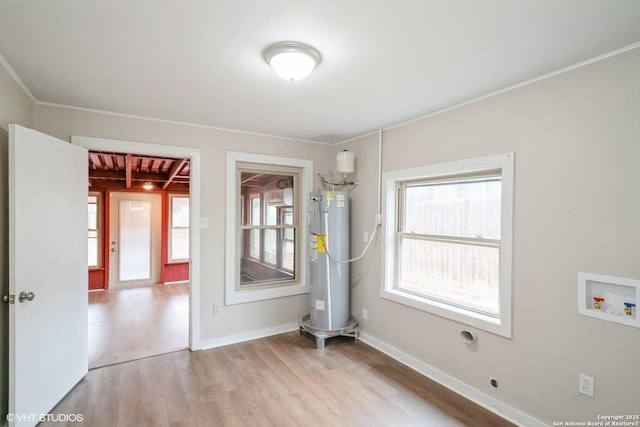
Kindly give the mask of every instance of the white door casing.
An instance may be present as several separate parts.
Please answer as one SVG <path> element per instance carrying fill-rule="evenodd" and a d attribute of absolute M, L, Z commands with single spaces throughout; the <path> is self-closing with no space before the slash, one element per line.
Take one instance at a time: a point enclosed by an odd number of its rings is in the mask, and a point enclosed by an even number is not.
<path fill-rule="evenodd" d="M 52 409 L 88 372 L 87 225 L 87 195 L 88 163 L 86 150 L 58 139 L 11 123 L 9 129 L 9 293 L 15 296 L 15 303 L 9 305 L 9 398 L 10 426 L 32 426 L 41 421 L 38 417 Z M 33 292 L 34 300 L 19 302 L 20 292 Z"/>
<path fill-rule="evenodd" d="M 201 311 L 200 290 L 200 236 L 201 220 L 200 216 L 201 182 L 201 159 L 200 150 L 195 148 L 146 143 L 144 142 L 130 141 L 73 135 L 71 139 L 71 143 L 91 150 L 103 150 L 124 153 L 135 153 L 153 155 L 190 158 L 190 183 L 189 187 L 190 201 L 190 236 L 189 299 L 190 326 L 189 331 L 189 347 L 192 351 L 201 349 L 200 334 L 200 315 Z"/>

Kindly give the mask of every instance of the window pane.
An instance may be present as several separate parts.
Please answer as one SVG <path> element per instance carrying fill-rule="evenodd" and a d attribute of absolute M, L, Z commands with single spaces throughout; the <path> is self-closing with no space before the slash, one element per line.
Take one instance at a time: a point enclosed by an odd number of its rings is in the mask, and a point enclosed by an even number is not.
<path fill-rule="evenodd" d="M 90 231 L 88 239 L 88 267 L 94 267 L 98 266 L 98 242 L 97 233 Z"/>
<path fill-rule="evenodd" d="M 285 225 L 293 225 L 293 215 L 292 208 L 286 208 L 283 213 L 283 217 L 282 224 Z"/>
<path fill-rule="evenodd" d="M 177 228 L 172 230 L 171 241 L 171 260 L 184 260 L 189 259 L 189 228 Z"/>
<path fill-rule="evenodd" d="M 282 230 L 284 240 L 294 240 L 294 228 L 286 228 Z"/>
<path fill-rule="evenodd" d="M 88 228 L 94 230 L 98 228 L 97 217 L 97 204 L 95 203 L 89 203 L 88 206 Z"/>
<path fill-rule="evenodd" d="M 290 271 L 294 270 L 295 261 L 294 242 L 294 234 L 295 230 L 293 228 L 289 228 L 282 230 L 284 237 L 282 241 L 281 262 L 282 268 Z"/>
<path fill-rule="evenodd" d="M 277 230 L 273 229 L 265 229 L 264 232 L 265 237 L 264 248 L 264 262 L 269 264 L 276 265 L 277 259 Z"/>
<path fill-rule="evenodd" d="M 261 247 L 260 237 L 261 233 L 259 229 L 250 230 L 250 253 L 249 255 L 253 258 L 260 259 L 260 245 Z"/>
<path fill-rule="evenodd" d="M 172 197 L 172 227 L 189 227 L 189 197 Z"/>
<path fill-rule="evenodd" d="M 262 261 L 257 257 L 241 257 L 240 262 L 240 285 L 243 286 L 266 284 L 291 280 L 295 278 L 292 264 L 288 271 L 283 268 L 275 268 L 275 262 L 271 264 Z M 259 243 L 260 230 L 241 230 L 241 241 L 248 234 L 249 236 L 256 235 L 256 240 Z M 264 230 L 267 232 L 275 232 L 280 230 Z M 290 250 L 293 257 L 293 247 Z"/>
<path fill-rule="evenodd" d="M 277 223 L 277 205 L 271 203 L 267 203 L 266 205 L 265 214 L 265 225 L 276 225 Z"/>
<path fill-rule="evenodd" d="M 477 181 L 425 184 L 411 184 L 406 186 L 405 191 L 404 224 L 403 231 L 412 232 L 423 234 L 487 238 L 492 239 L 500 239 L 501 191 L 501 183 L 499 178 Z"/>
<path fill-rule="evenodd" d="M 257 197 L 252 197 L 251 200 L 251 215 L 250 224 L 253 225 L 261 225 L 260 204 L 260 198 L 259 196 Z"/>
<path fill-rule="evenodd" d="M 499 249 L 495 247 L 490 247 L 404 238 L 401 242 L 401 266 L 399 287 L 425 296 L 438 298 L 479 310 L 494 314 L 499 314 Z"/>

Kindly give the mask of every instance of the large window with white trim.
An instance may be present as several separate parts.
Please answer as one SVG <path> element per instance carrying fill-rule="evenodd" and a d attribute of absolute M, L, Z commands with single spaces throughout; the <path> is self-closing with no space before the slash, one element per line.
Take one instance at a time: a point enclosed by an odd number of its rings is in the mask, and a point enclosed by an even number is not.
<path fill-rule="evenodd" d="M 510 336 L 512 194 L 513 186 L 513 152 L 507 154 L 419 168 L 385 174 L 387 257 L 383 297 L 505 336 Z"/>
<path fill-rule="evenodd" d="M 308 292 L 307 276 L 308 266 L 308 238 L 305 232 L 307 221 L 308 199 L 305 195 L 310 193 L 312 188 L 312 162 L 308 160 L 235 152 L 228 152 L 227 165 L 227 213 L 226 304 L 234 304 L 300 294 Z"/>

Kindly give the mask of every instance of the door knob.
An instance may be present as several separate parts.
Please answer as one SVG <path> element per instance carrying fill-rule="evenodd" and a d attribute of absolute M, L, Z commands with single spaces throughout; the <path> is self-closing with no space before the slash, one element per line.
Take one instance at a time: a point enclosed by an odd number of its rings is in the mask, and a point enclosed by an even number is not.
<path fill-rule="evenodd" d="M 32 292 L 28 292 L 22 291 L 19 295 L 18 299 L 20 303 L 26 301 L 24 300 L 31 301 L 35 298 L 35 294 Z"/>

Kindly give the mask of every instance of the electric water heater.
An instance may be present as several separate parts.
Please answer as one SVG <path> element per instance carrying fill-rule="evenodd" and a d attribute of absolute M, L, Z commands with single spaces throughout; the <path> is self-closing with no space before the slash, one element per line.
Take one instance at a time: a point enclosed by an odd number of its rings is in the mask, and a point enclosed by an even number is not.
<path fill-rule="evenodd" d="M 319 349 L 324 347 L 324 338 L 338 335 L 357 336 L 357 321 L 350 316 L 349 287 L 349 211 L 349 200 L 348 193 L 343 191 L 323 191 L 310 194 L 309 213 L 310 268 L 310 312 L 303 320 L 301 327 L 316 336 Z"/>
<path fill-rule="evenodd" d="M 331 192 L 325 191 L 311 196 L 311 211 L 309 215 L 309 228 L 311 245 L 310 250 L 310 303 L 311 307 L 310 316 L 314 327 L 331 330 L 345 327 L 348 323 L 349 317 L 349 264 L 339 262 L 349 258 L 349 201 L 347 192 Z"/>

